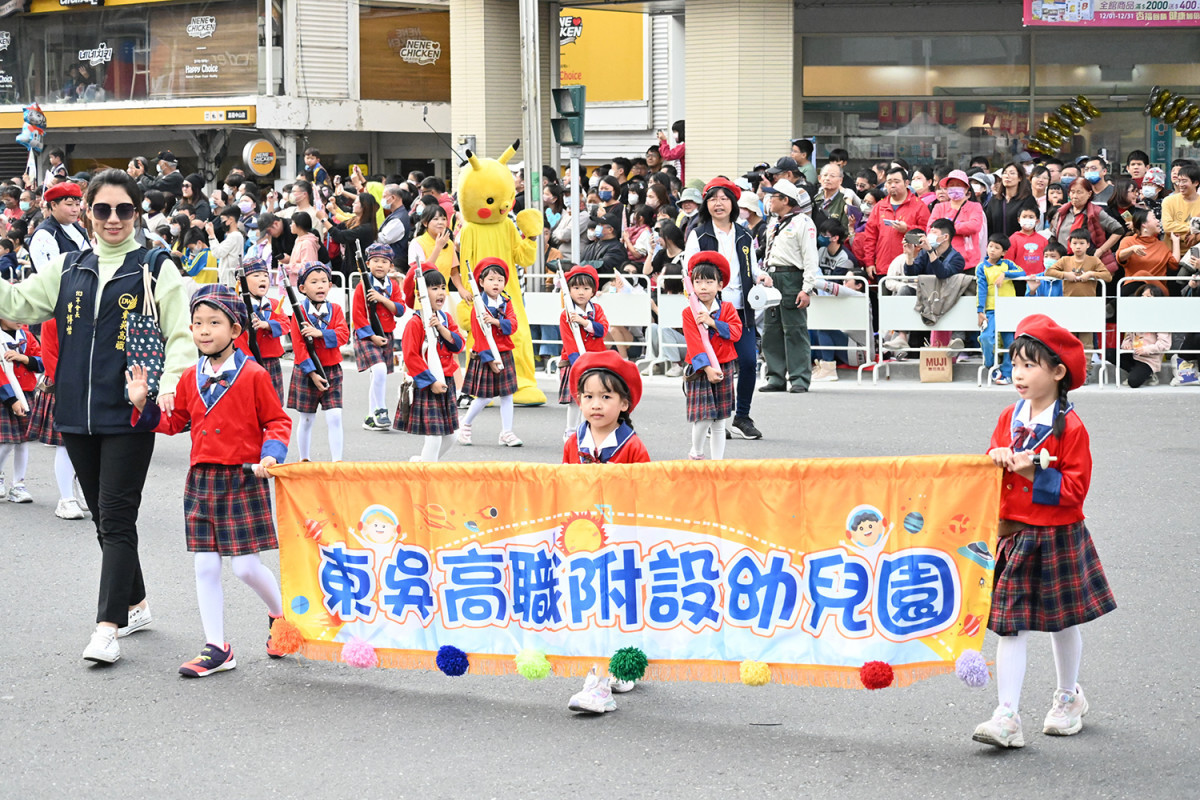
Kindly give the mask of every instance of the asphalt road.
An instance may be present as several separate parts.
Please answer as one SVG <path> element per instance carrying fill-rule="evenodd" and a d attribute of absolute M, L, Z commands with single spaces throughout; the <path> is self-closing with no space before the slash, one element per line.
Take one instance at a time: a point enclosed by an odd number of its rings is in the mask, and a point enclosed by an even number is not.
<path fill-rule="evenodd" d="M 35 445 L 29 479 L 34 505 L 0 505 L 0 581 L 11 615 L 0 643 L 0 798 L 85 797 L 157 798 L 194 797 L 516 798 L 533 797 L 973 797 L 1181 798 L 1198 796 L 1195 728 L 1200 717 L 1200 682 L 1188 665 L 1200 652 L 1196 615 L 1200 595 L 1193 566 L 1200 538 L 1194 503 L 1200 391 L 1163 387 L 1133 391 L 1085 387 L 1074 398 L 1091 435 L 1096 468 L 1087 508 L 1090 525 L 1120 608 L 1085 627 L 1082 680 L 1092 707 L 1082 734 L 1059 740 L 1039 733 L 1055 684 L 1048 636 L 1033 635 L 1023 704 L 1027 747 L 1003 753 L 970 741 L 971 731 L 995 706 L 994 689 L 968 690 L 952 674 L 881 692 L 689 683 L 644 684 L 618 699 L 618 712 L 586 719 L 565 710 L 578 679 L 468 676 L 453 682 L 439 673 L 379 670 L 361 672 L 331 663 L 268 659 L 262 647 L 263 606 L 248 589 L 226 573 L 226 635 L 237 649 L 238 669 L 200 681 L 183 680 L 175 669 L 202 645 L 190 558 L 184 547 L 181 500 L 187 461 L 187 438 L 160 439 L 142 508 L 141 547 L 155 624 L 122 643 L 122 660 L 112 667 L 89 666 L 79 658 L 93 624 L 99 560 L 91 523 L 55 519 L 51 449 Z M 887 387 L 824 385 L 807 395 L 757 395 L 753 415 L 767 437 L 759 442 L 732 441 L 726 456 L 786 458 L 980 452 L 1012 390 L 921 386 L 900 378 Z M 527 446 L 515 451 L 494 446 L 499 413 L 491 409 L 475 424 L 477 447 L 453 449 L 449 459 L 559 461 L 564 411 L 549 406 L 518 410 L 516 430 Z M 689 440 L 678 383 L 655 377 L 633 419 L 655 459 L 685 458 Z M 400 460 L 419 451 L 417 437 L 365 432 L 357 424 L 366 406 L 366 383 L 349 370 L 346 457 L 357 460 Z M 315 458 L 326 453 L 323 423 L 317 421 Z M 995 639 L 989 634 L 984 655 L 994 657 Z"/>

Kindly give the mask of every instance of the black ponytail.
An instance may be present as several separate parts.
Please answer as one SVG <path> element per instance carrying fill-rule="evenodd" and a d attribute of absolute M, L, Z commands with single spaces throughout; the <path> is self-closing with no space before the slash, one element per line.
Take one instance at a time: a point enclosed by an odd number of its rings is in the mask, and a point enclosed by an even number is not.
<path fill-rule="evenodd" d="M 1058 382 L 1058 407 L 1052 427 L 1052 434 L 1056 437 L 1061 437 L 1065 429 L 1065 420 L 1069 405 L 1068 402 L 1068 390 L 1070 377 L 1069 373 Z"/>

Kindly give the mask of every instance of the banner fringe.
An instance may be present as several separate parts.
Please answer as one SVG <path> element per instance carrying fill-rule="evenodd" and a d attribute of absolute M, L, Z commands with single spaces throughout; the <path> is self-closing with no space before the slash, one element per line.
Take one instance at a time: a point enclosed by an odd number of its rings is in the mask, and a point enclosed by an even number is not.
<path fill-rule="evenodd" d="M 708 660 L 651 660 L 643 680 L 662 682 L 705 682 L 740 683 L 739 662 Z M 802 665 L 769 663 L 772 684 L 829 688 L 863 689 L 858 668 L 827 665 Z M 437 671 L 436 652 L 383 649 L 376 649 L 380 668 Z M 955 671 L 954 662 L 924 662 L 905 665 L 893 665 L 895 687 L 906 687 L 918 681 Z M 547 655 L 554 675 L 560 677 L 583 677 L 595 664 L 601 674 L 606 674 L 609 659 L 583 656 L 567 656 Z M 472 653 L 468 655 L 471 675 L 501 676 L 517 674 L 513 655 Z M 343 643 L 306 640 L 300 651 L 306 658 L 340 663 Z"/>

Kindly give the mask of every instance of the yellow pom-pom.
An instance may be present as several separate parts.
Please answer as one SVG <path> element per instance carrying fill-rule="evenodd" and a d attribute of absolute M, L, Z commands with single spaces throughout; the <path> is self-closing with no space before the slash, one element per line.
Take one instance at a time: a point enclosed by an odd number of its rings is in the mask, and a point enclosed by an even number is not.
<path fill-rule="evenodd" d="M 270 628 L 270 647 L 277 652 L 284 654 L 292 654 L 298 651 L 303 644 L 303 637 L 297 626 L 284 618 L 277 618 Z"/>
<path fill-rule="evenodd" d="M 739 675 L 742 682 L 749 686 L 761 686 L 770 682 L 771 674 L 769 665 L 765 662 L 750 660 L 744 660 L 739 666 Z"/>

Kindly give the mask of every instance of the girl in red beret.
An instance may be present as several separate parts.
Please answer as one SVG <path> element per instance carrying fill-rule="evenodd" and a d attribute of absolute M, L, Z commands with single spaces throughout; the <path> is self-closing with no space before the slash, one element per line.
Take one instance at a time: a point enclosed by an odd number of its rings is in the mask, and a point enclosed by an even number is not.
<path fill-rule="evenodd" d="M 514 407 L 513 396 L 518 388 L 511 336 L 519 324 L 513 306 L 503 291 L 508 279 L 508 266 L 501 258 L 485 258 L 477 263 L 473 271 L 478 309 L 482 311 L 482 321 L 478 310 L 470 318 L 473 346 L 462 390 L 474 398 L 458 430 L 457 441 L 464 446 L 472 445 L 472 423 L 492 400 L 499 400 L 501 427 L 498 444 L 509 447 L 519 447 L 523 444 L 513 431 Z M 483 325 L 488 326 L 499 359 L 494 355 Z"/>
<path fill-rule="evenodd" d="M 1030 315 L 1021 322 L 1010 350 L 1013 365 L 1012 382 L 1021 399 L 1002 412 L 991 438 L 989 457 L 1005 470 L 1001 495 L 999 533 L 989 628 L 1000 636 L 995 665 L 999 703 L 991 719 L 977 726 L 973 740 L 1003 748 L 1023 747 L 1024 740 L 1018 708 L 1026 666 L 1027 637 L 1030 631 L 1050 632 L 1058 684 L 1042 729 L 1045 734 L 1063 736 L 1078 733 L 1089 705 L 1077 681 L 1081 654 L 1080 625 L 1113 610 L 1116 605 L 1084 519 L 1083 504 L 1089 488 L 1092 464 L 1088 434 L 1067 395 L 1083 383 L 1088 369 L 1083 346 L 1076 337 L 1044 315 Z M 1044 449 L 1053 460 L 1044 464 L 1035 457 Z"/>
<path fill-rule="evenodd" d="M 742 318 L 732 304 L 721 299 L 721 290 L 730 280 L 730 265 L 725 257 L 714 251 L 702 251 L 692 256 L 688 264 L 693 290 L 700 307 L 695 313 L 690 307 L 682 312 L 682 327 L 687 347 L 686 356 L 689 368 L 684 384 L 688 421 L 692 423 L 692 445 L 689 456 L 692 460 L 702 460 L 705 436 L 711 431 L 711 459 L 722 461 L 725 447 L 725 425 L 734 412 L 736 379 L 738 363 L 735 344 L 743 334 Z M 706 334 L 716 361 L 709 356 L 703 340 Z"/>
<path fill-rule="evenodd" d="M 630 414 L 640 400 L 642 389 L 641 377 L 635 365 L 621 357 L 614 351 L 586 352 L 575 359 L 572 373 L 578 377 L 571 387 L 573 400 L 578 404 L 583 420 L 565 441 L 563 451 L 563 464 L 594 463 L 639 463 L 651 461 L 646 448 L 633 429 Z"/>
<path fill-rule="evenodd" d="M 566 442 L 580 424 L 580 410 L 573 400 L 577 381 L 572 380 L 572 365 L 584 353 L 605 351 L 604 338 L 609 328 L 607 319 L 602 308 L 592 301 L 598 289 L 598 272 L 591 265 L 575 265 L 563 277 L 566 286 L 562 312 L 560 316 L 560 337 L 563 345 L 559 367 L 560 380 L 559 403 L 568 405 L 567 420 L 563 438 Z M 579 334 L 578 343 L 575 336 L 575 329 Z"/>

